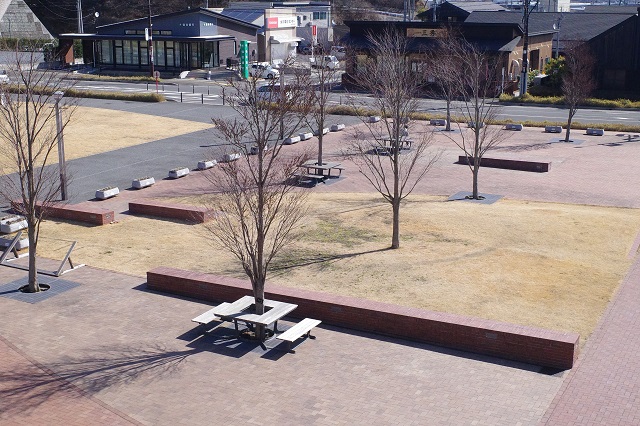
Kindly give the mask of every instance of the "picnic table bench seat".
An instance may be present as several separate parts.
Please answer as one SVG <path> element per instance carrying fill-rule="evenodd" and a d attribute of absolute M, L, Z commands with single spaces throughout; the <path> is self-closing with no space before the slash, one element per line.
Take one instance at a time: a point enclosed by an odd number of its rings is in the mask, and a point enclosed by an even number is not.
<path fill-rule="evenodd" d="M 296 340 L 306 334 L 305 336 L 315 340 L 315 337 L 311 335 L 311 330 L 322 322 L 319 320 L 308 318 L 306 318 L 301 321 L 290 328 L 284 332 L 276 336 L 276 339 L 288 342 L 287 351 L 295 354 L 295 350 L 291 350 L 291 344 Z"/>
<path fill-rule="evenodd" d="M 220 320 L 219 315 L 223 313 L 223 310 L 231 304 L 225 302 L 192 319 L 192 322 L 195 322 L 204 325 L 208 324 L 216 320 Z"/>

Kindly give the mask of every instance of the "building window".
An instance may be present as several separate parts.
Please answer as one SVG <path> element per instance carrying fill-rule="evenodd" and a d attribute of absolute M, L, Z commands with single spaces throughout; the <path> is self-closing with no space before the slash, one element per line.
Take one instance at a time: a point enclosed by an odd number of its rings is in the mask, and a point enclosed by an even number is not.
<path fill-rule="evenodd" d="M 135 35 L 137 34 L 137 30 L 125 30 L 125 35 Z"/>
<path fill-rule="evenodd" d="M 102 40 L 101 43 L 101 62 L 105 64 L 111 64 L 113 63 L 112 54 L 112 48 L 111 41 L 107 40 Z"/>
<path fill-rule="evenodd" d="M 174 61 L 175 61 L 174 46 L 174 42 L 170 41 L 166 41 L 165 43 L 166 57 L 166 66 L 169 67 L 173 67 L 175 66 Z"/>
<path fill-rule="evenodd" d="M 161 42 L 154 42 L 154 47 L 155 53 L 154 51 L 155 61 L 156 65 L 160 67 L 160 66 L 164 67 L 166 64 L 165 57 L 165 53 L 164 42 L 160 41 Z"/>
<path fill-rule="evenodd" d="M 160 35 L 166 35 L 170 36 L 172 35 L 172 31 L 170 30 L 161 30 L 160 33 Z"/>
<path fill-rule="evenodd" d="M 313 12 L 313 20 L 323 20 L 327 19 L 327 12 Z"/>
<path fill-rule="evenodd" d="M 123 50 L 124 64 L 128 65 L 137 64 L 137 43 L 133 42 L 129 40 L 123 40 Z M 133 48 L 134 43 L 136 44 L 135 49 L 135 63 L 134 60 L 134 46 Z"/>
<path fill-rule="evenodd" d="M 123 64 L 123 41 L 121 40 L 115 40 L 115 63 L 116 65 Z"/>
<path fill-rule="evenodd" d="M 140 64 L 143 65 L 148 65 L 148 48 L 147 41 L 141 41 L 139 42 L 140 50 L 139 48 L 140 56 Z"/>

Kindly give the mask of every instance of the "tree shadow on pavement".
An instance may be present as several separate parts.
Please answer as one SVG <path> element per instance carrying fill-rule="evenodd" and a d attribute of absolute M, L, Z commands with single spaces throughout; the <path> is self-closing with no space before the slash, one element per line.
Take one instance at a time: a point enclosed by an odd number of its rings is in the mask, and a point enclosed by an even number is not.
<path fill-rule="evenodd" d="M 201 346 L 179 351 L 167 350 L 159 344 L 140 347 L 128 345 L 95 348 L 90 355 L 73 357 L 66 356 L 42 366 L 32 360 L 20 363 L 19 367 L 8 370 L 0 370 L 0 412 L 5 416 L 31 411 L 55 396 L 74 398 L 94 394 L 110 387 L 133 382 L 151 382 L 177 373 L 187 358 L 204 350 Z"/>

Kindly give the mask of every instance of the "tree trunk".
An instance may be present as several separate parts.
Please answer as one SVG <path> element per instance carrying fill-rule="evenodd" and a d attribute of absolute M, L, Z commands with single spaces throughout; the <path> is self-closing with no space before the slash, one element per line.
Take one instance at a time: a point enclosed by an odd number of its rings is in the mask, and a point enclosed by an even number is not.
<path fill-rule="evenodd" d="M 324 120 L 318 120 L 320 121 L 319 125 L 318 134 L 318 151 L 317 164 L 322 166 L 323 162 L 323 138 Z"/>
<path fill-rule="evenodd" d="M 477 158 L 474 158 L 474 163 L 472 172 L 473 176 L 473 181 L 472 198 L 477 200 L 478 198 L 479 200 L 478 185 L 478 181 L 480 158 L 475 157 Z"/>
<path fill-rule="evenodd" d="M 254 302 L 255 314 L 257 315 L 261 315 L 265 313 L 265 307 L 264 302 L 265 296 L 264 292 L 265 284 L 264 279 L 260 279 L 253 283 Z M 266 337 L 266 330 L 265 326 L 261 325 L 256 325 L 255 331 L 256 337 L 259 341 L 264 341 Z"/>
<path fill-rule="evenodd" d="M 398 249 L 400 246 L 400 220 L 399 216 L 400 212 L 400 198 L 396 197 L 392 203 L 393 216 L 392 223 L 393 221 L 392 242 L 391 249 Z"/>
<path fill-rule="evenodd" d="M 37 250 L 36 229 L 37 224 L 35 218 L 30 217 L 28 221 L 29 222 L 28 229 L 29 250 L 28 257 L 29 270 L 28 273 L 28 291 L 33 293 L 41 291 L 40 289 L 37 277 L 37 267 L 36 254 Z"/>
<path fill-rule="evenodd" d="M 571 126 L 573 114 L 573 109 L 570 109 L 569 116 L 567 124 L 565 139 L 565 142 L 570 142 L 570 136 Z"/>
<path fill-rule="evenodd" d="M 445 129 L 447 132 L 451 131 L 451 123 L 450 125 L 451 117 L 451 99 L 447 97 L 446 104 L 446 125 Z"/>

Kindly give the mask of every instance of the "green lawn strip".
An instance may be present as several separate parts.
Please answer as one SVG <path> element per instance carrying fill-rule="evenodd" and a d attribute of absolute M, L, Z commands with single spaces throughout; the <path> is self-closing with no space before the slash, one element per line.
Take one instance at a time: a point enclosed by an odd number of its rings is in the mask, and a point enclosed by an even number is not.
<path fill-rule="evenodd" d="M 594 123 L 584 124 L 573 120 L 571 128 L 574 129 L 600 128 L 608 131 L 629 132 L 640 133 L 640 126 L 636 125 L 630 125 L 619 123 Z M 378 111 L 348 106 L 332 106 L 327 109 L 329 114 L 338 115 L 352 115 L 364 117 L 378 115 L 382 115 Z M 513 123 L 519 123 L 526 127 L 565 126 L 567 121 L 533 121 L 529 120 L 523 121 L 518 121 L 510 119 L 492 120 L 486 124 L 503 125 Z M 410 119 L 417 120 L 428 121 L 432 119 L 444 119 L 447 117 L 442 114 L 434 114 L 419 112 L 410 113 Z M 465 118 L 452 116 L 452 122 L 462 123 L 466 122 Z"/>

